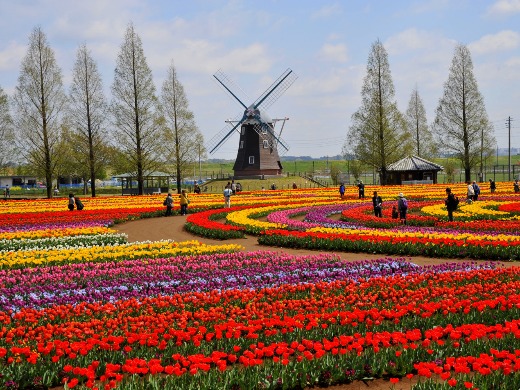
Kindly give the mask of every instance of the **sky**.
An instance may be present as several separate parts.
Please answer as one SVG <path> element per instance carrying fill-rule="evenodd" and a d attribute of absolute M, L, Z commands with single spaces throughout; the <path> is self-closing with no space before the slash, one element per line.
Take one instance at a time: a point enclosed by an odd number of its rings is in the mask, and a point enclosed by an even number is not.
<path fill-rule="evenodd" d="M 168 68 L 173 61 L 200 130 L 207 142 L 224 128 L 226 120 L 242 115 L 244 109 L 212 77 L 220 69 L 234 82 L 234 90 L 246 105 L 254 102 L 288 67 L 299 77 L 267 111 L 271 118 L 287 118 L 281 136 L 290 147 L 287 156 L 309 156 L 316 158 L 341 154 L 353 113 L 360 107 L 362 84 L 371 47 L 379 39 L 387 51 L 395 92 L 395 99 L 401 112 L 405 113 L 413 89 L 417 88 L 426 109 L 428 124 L 433 122 L 436 108 L 443 93 L 456 45 L 465 44 L 471 52 L 475 76 L 500 148 L 509 148 L 509 132 L 505 121 L 511 116 L 511 148 L 520 147 L 520 0 L 392 0 L 355 0 L 345 1 L 284 0 L 243 1 L 239 0 L 17 0 L 0 0 L 0 85 L 10 97 L 16 88 L 21 62 L 27 51 L 29 36 L 35 27 L 42 27 L 62 71 L 65 90 L 69 89 L 76 52 L 80 44 L 86 43 L 98 65 L 109 101 L 116 61 L 128 25 L 132 22 L 141 40 L 159 94 Z M 238 133 L 209 158 L 234 159 L 238 148 Z M 278 121 L 276 132 L 282 129 Z"/>

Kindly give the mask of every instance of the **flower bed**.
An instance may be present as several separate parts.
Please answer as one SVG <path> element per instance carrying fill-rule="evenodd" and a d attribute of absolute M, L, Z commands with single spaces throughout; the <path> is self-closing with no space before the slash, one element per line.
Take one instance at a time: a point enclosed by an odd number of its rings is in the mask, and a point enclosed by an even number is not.
<path fill-rule="evenodd" d="M 53 385 L 51 378 L 74 386 L 77 382 L 93 388 L 97 379 L 110 386 L 135 387 L 146 373 L 148 381 L 167 388 L 184 388 L 196 381 L 198 389 L 225 388 L 230 385 L 251 389 L 265 382 L 270 388 L 281 382 L 288 388 L 341 383 L 369 377 L 405 378 L 407 374 L 428 377 L 434 372 L 449 380 L 459 377 L 453 361 L 456 356 L 477 356 L 488 353 L 500 361 L 517 355 L 507 347 L 516 343 L 520 298 L 517 290 L 519 269 L 495 269 L 468 263 L 430 267 L 414 267 L 399 260 L 387 259 L 379 261 L 354 264 L 343 277 L 329 281 L 295 281 L 291 284 L 266 283 L 250 288 L 201 291 L 199 287 L 181 294 L 70 305 L 55 304 L 45 310 L 22 309 L 12 316 L 0 315 L 3 331 L 0 355 L 6 361 L 3 373 L 22 385 L 34 382 L 35 378 L 45 378 L 45 386 Z M 335 269 L 339 265 L 334 257 L 300 259 L 257 253 L 246 266 L 252 275 L 265 275 L 265 262 L 282 265 L 296 265 L 310 271 L 323 260 Z M 212 265 L 214 270 L 235 269 L 235 258 L 223 256 Z M 189 267 L 195 273 L 212 262 L 208 257 L 202 265 L 194 258 Z M 488 383 L 489 377 L 473 371 L 472 383 Z M 496 365 L 492 370 L 504 375 L 514 375 L 503 365 Z M 142 274 L 138 266 L 134 275 Z"/>
<path fill-rule="evenodd" d="M 415 266 L 403 257 L 345 263 L 333 254 L 290 256 L 272 252 L 238 253 L 238 245 L 205 246 L 198 242 L 176 243 L 170 241 L 124 244 L 109 226 L 120 220 L 163 215 L 162 197 L 118 197 L 85 200 L 86 211 L 63 212 L 63 202 L 39 201 L 35 207 L 39 212 L 24 213 L 15 201 L 0 204 L 0 242 L 5 246 L 0 258 L 0 388 L 93 388 L 302 389 L 383 377 L 389 386 L 419 378 L 415 389 L 448 388 L 518 388 L 520 360 L 520 267 L 505 268 L 494 262 L 459 262 L 427 267 Z M 191 201 L 186 228 L 208 237 L 222 239 L 242 237 L 244 232 L 259 234 L 259 241 L 270 245 L 307 247 L 332 252 L 345 250 L 443 257 L 470 257 L 484 260 L 517 258 L 520 239 L 516 226 L 520 207 L 515 196 L 501 194 L 491 197 L 484 193 L 478 205 L 462 205 L 453 224 L 444 222 L 443 186 L 376 188 L 385 200 L 404 190 L 411 201 L 409 221 L 416 220 L 415 227 L 373 217 L 371 204 L 349 195 L 347 200 L 339 200 L 336 189 L 323 189 L 246 193 L 233 198 L 234 208 L 221 209 L 221 196 L 201 194 Z"/>

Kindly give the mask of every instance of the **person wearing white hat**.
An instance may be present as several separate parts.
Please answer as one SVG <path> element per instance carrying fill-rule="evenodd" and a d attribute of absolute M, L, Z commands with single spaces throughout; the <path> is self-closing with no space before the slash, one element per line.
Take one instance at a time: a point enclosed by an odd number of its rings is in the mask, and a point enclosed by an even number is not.
<path fill-rule="evenodd" d="M 406 197 L 405 199 L 403 192 L 399 193 L 397 204 L 397 208 L 399 213 L 399 218 L 403 224 L 406 224 L 406 216 L 408 207 L 408 203 Z"/>

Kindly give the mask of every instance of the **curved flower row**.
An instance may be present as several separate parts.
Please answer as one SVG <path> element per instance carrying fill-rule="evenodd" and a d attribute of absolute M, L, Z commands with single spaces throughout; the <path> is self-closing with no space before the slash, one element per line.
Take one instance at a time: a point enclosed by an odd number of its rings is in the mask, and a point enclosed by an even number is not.
<path fill-rule="evenodd" d="M 184 255 L 191 255 L 207 253 L 219 253 L 236 251 L 242 249 L 241 245 L 231 244 L 216 246 L 203 244 L 197 241 L 175 242 L 167 240 L 154 242 L 131 243 L 120 245 L 110 245 L 63 249 L 55 249 L 49 248 L 38 250 L 20 250 L 12 252 L 0 252 L 0 269 L 6 269 L 28 267 L 68 264 L 78 262 L 90 262 L 127 260 L 143 258 L 154 258 Z"/>
<path fill-rule="evenodd" d="M 55 237 L 26 240 L 28 239 L 13 239 L 9 240 L 5 239 L 0 239 L 0 252 L 6 252 L 34 250 L 44 250 L 47 248 L 57 248 L 64 249 L 97 246 L 108 246 L 121 245 L 127 243 L 128 238 L 126 234 L 97 234 L 93 235 L 82 235 Z"/>
<path fill-rule="evenodd" d="M 189 292 L 234 289 L 257 289 L 268 288 L 289 284 L 313 283 L 346 279 L 355 280 L 392 275 L 423 272 L 468 269 L 468 264 L 456 264 L 422 268 L 401 259 L 386 259 L 349 263 L 341 262 L 337 256 L 324 254 L 304 257 L 284 256 L 268 252 L 256 252 L 254 253 L 231 253 L 169 258 L 139 259 L 116 262 L 71 264 L 63 266 L 43 267 L 30 270 L 18 270 L 0 271 L 0 310 L 10 310 L 17 311 L 23 308 L 38 308 L 49 307 L 56 304 L 67 304 L 76 305 L 82 302 L 110 302 L 123 299 L 153 297 L 163 295 L 172 295 Z M 490 264 L 484 264 L 478 268 L 489 268 Z M 477 268 L 474 264 L 471 269 Z"/>

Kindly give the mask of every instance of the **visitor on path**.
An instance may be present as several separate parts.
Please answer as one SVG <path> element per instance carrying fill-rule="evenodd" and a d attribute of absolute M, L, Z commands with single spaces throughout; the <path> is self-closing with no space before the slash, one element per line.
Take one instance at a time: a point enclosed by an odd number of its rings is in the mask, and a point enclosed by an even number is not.
<path fill-rule="evenodd" d="M 490 188 L 490 192 L 493 193 L 495 192 L 496 188 L 496 184 L 494 180 L 490 179 L 489 178 Z"/>
<path fill-rule="evenodd" d="M 447 197 L 445 200 L 445 204 L 447 209 L 448 215 L 448 219 L 451 223 L 453 220 L 453 213 L 457 208 L 459 201 L 452 192 L 450 187 L 449 189 L 449 186 L 446 190 Z"/>
<path fill-rule="evenodd" d="M 180 211 L 181 215 L 186 215 L 189 202 L 189 200 L 185 189 L 182 189 L 180 196 Z"/>
<path fill-rule="evenodd" d="M 296 183 L 294 181 L 292 187 L 293 189 L 297 189 L 298 187 Z"/>
<path fill-rule="evenodd" d="M 9 185 L 7 185 L 5 186 L 4 195 L 4 199 L 6 199 L 6 201 L 9 197 L 10 199 L 10 190 Z"/>
<path fill-rule="evenodd" d="M 236 184 L 234 180 L 232 180 L 231 185 L 232 194 L 235 195 L 237 191 L 235 190 L 237 189 Z"/>
<path fill-rule="evenodd" d="M 201 190 L 199 186 L 197 185 L 195 185 L 194 188 L 194 193 L 196 194 L 200 194 L 201 192 Z"/>
<path fill-rule="evenodd" d="M 520 185 L 518 179 L 515 179 L 514 186 L 514 191 L 515 193 L 519 193 L 520 191 Z"/>
<path fill-rule="evenodd" d="M 74 198 L 76 207 L 79 211 L 83 210 L 84 206 L 80 199 L 77 196 Z"/>
<path fill-rule="evenodd" d="M 476 181 L 473 181 L 472 186 L 474 190 L 474 195 L 473 200 L 476 201 L 478 200 L 478 197 L 480 193 L 480 188 Z"/>
<path fill-rule="evenodd" d="M 472 184 L 468 182 L 467 193 L 467 199 L 468 203 L 470 203 L 474 200 L 475 192 L 474 188 Z"/>
<path fill-rule="evenodd" d="M 345 186 L 344 183 L 341 183 L 339 188 L 340 198 L 343 199 L 344 199 L 345 190 Z"/>
<path fill-rule="evenodd" d="M 374 215 L 377 217 L 382 217 L 382 199 L 380 195 L 379 197 L 377 191 L 375 191 L 373 192 L 372 203 L 373 201 Z"/>
<path fill-rule="evenodd" d="M 358 181 L 360 182 L 357 184 L 359 196 L 359 199 L 365 198 L 365 192 L 364 194 L 365 188 L 365 186 L 362 181 Z"/>
<path fill-rule="evenodd" d="M 271 190 L 276 190 L 276 186 L 275 183 L 272 183 L 271 188 Z"/>
<path fill-rule="evenodd" d="M 166 209 L 165 216 L 171 216 L 174 203 L 173 200 L 171 193 L 169 192 L 163 203 L 164 206 L 166 206 Z"/>
<path fill-rule="evenodd" d="M 232 194 L 232 191 L 229 184 L 227 184 L 223 192 L 224 196 L 225 206 L 226 208 L 230 208 L 230 198 Z"/>
<path fill-rule="evenodd" d="M 68 206 L 69 211 L 73 211 L 75 207 L 75 200 L 74 195 L 73 193 L 69 193 Z"/>
<path fill-rule="evenodd" d="M 402 192 L 400 193 L 399 194 L 397 203 L 397 207 L 399 214 L 399 218 L 402 223 L 406 225 L 406 221 L 407 215 L 408 204 L 407 200 Z"/>

